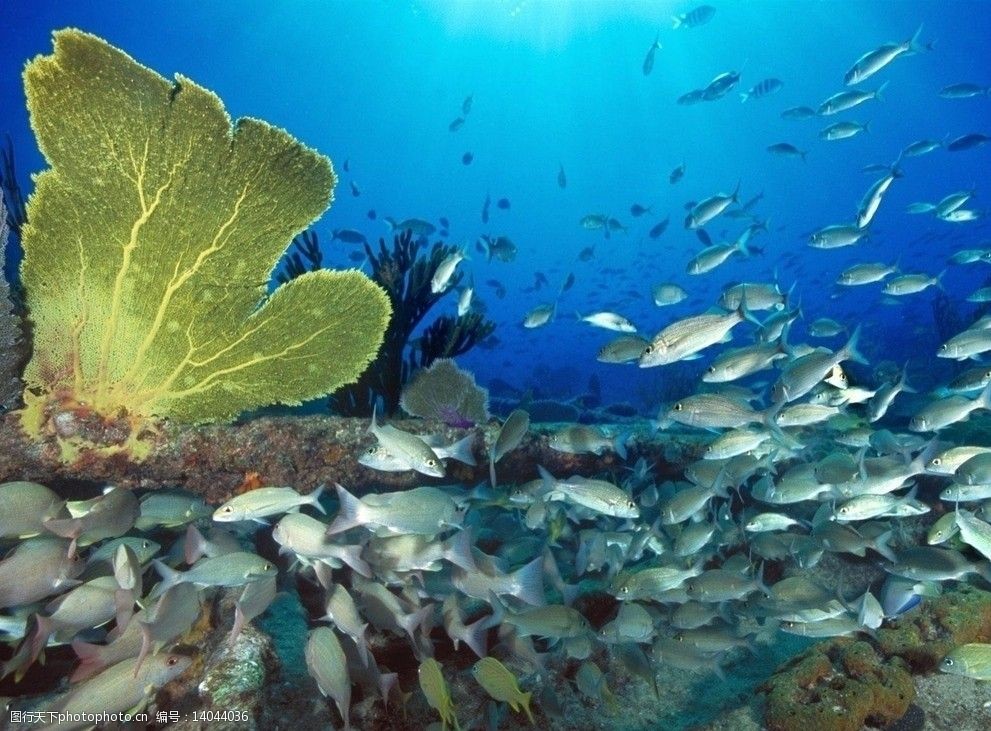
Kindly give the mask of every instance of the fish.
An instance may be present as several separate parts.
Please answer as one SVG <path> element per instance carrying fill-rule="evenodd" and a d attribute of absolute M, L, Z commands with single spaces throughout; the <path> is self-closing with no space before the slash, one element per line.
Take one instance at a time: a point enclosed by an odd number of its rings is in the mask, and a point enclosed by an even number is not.
<path fill-rule="evenodd" d="M 899 275 L 887 281 L 882 290 L 886 294 L 894 296 L 902 296 L 919 293 L 933 286 L 941 287 L 941 280 L 946 270 L 935 276 L 913 273 Z"/>
<path fill-rule="evenodd" d="M 950 338 L 941 345 L 936 355 L 941 358 L 951 358 L 958 361 L 964 361 L 971 358 L 977 359 L 979 355 L 991 350 L 991 330 L 966 330 Z M 975 301 L 972 294 L 969 301 Z"/>
<path fill-rule="evenodd" d="M 351 729 L 349 717 L 351 694 L 351 684 L 346 657 L 334 631 L 328 627 L 318 627 L 309 632 L 304 651 L 305 662 L 310 676 L 314 678 L 321 693 L 333 699 L 344 722 L 345 729 Z"/>
<path fill-rule="evenodd" d="M 582 424 L 577 424 L 554 432 L 548 440 L 548 446 L 557 451 L 575 454 L 593 453 L 599 455 L 611 450 L 617 453 L 620 457 L 625 458 L 625 435 L 619 435 L 615 437 L 607 437 L 597 428 Z"/>
<path fill-rule="evenodd" d="M 702 375 L 703 382 L 712 383 L 725 383 L 740 379 L 771 367 L 777 359 L 788 357 L 781 343 L 761 343 L 736 349 L 724 351 L 718 355 Z"/>
<path fill-rule="evenodd" d="M 664 420 L 697 427 L 710 429 L 743 427 L 752 424 L 761 424 L 767 420 L 767 414 L 755 411 L 745 400 L 717 393 L 700 393 L 677 400 L 664 412 Z"/>
<path fill-rule="evenodd" d="M 859 263 L 845 269 L 839 276 L 836 283 L 843 286 L 861 286 L 881 281 L 898 271 L 898 265 L 888 265 L 880 262 L 872 263 Z"/>
<path fill-rule="evenodd" d="M 936 581 L 959 580 L 970 574 L 977 573 L 987 576 L 987 566 L 981 566 L 966 559 L 959 551 L 933 546 L 913 546 L 897 552 L 897 561 L 884 566 L 885 570 L 894 575 L 917 581 Z"/>
<path fill-rule="evenodd" d="M 433 487 L 423 486 L 397 492 L 367 494 L 359 500 L 338 483 L 336 487 L 340 504 L 339 513 L 326 529 L 326 536 L 332 536 L 358 526 L 362 526 L 378 535 L 405 535 L 412 534 L 434 536 L 450 528 L 460 527 L 461 514 L 452 497 L 445 492 Z"/>
<path fill-rule="evenodd" d="M 338 240 L 350 244 L 368 244 L 366 235 L 356 229 L 340 228 L 332 231 L 332 241 Z"/>
<path fill-rule="evenodd" d="M 390 425 L 378 426 L 377 421 L 377 408 L 374 408 L 369 431 L 386 451 L 408 463 L 412 469 L 424 475 L 442 478 L 445 474 L 444 466 L 437 454 L 421 439 L 417 436 L 398 429 Z"/>
<path fill-rule="evenodd" d="M 734 327 L 745 320 L 755 321 L 743 302 L 740 308 L 726 314 L 705 314 L 687 318 L 672 323 L 658 333 L 647 347 L 638 362 L 639 367 L 644 368 L 668 364 L 687 358 L 700 351 L 723 340 Z"/>
<path fill-rule="evenodd" d="M 409 231 L 414 237 L 420 237 L 429 236 L 436 232 L 436 227 L 428 221 L 417 218 L 410 218 L 399 221 L 391 217 L 383 217 L 383 220 L 393 233 L 399 233 Z"/>
<path fill-rule="evenodd" d="M 677 304 L 687 298 L 688 294 L 681 286 L 674 283 L 666 282 L 655 285 L 652 289 L 652 297 L 656 306 L 668 306 Z"/>
<path fill-rule="evenodd" d="M 676 167 L 670 172 L 669 177 L 669 183 L 674 184 L 678 183 L 684 176 L 686 167 L 685 163 L 682 164 Z"/>
<path fill-rule="evenodd" d="M 322 513 L 326 512 L 319 502 L 323 494 L 324 486 L 320 485 L 316 490 L 307 495 L 301 495 L 290 487 L 263 487 L 235 496 L 216 509 L 213 514 L 213 520 L 219 522 L 231 522 L 249 520 L 260 521 L 264 518 L 294 511 L 305 505 L 312 506 Z"/>
<path fill-rule="evenodd" d="M 953 152 L 975 149 L 984 145 L 991 141 L 991 136 L 980 133 L 968 133 L 957 137 L 950 141 L 945 146 L 948 151 Z"/>
<path fill-rule="evenodd" d="M 991 680 L 991 644 L 979 643 L 968 643 L 955 648 L 940 662 L 939 668 L 940 672 L 981 680 Z"/>
<path fill-rule="evenodd" d="M 870 100 L 883 100 L 882 95 L 887 86 L 888 82 L 884 82 L 876 90 L 868 92 L 857 90 L 848 90 L 839 92 L 829 97 L 821 103 L 816 112 L 819 116 L 827 116 L 846 111 Z"/>
<path fill-rule="evenodd" d="M 556 311 L 556 302 L 538 305 L 524 316 L 523 325 L 524 328 L 532 329 L 544 326 L 554 319 Z"/>
<path fill-rule="evenodd" d="M 825 249 L 836 248 L 855 244 L 867 235 L 865 228 L 858 225 L 836 224 L 819 229 L 810 235 L 810 246 Z"/>
<path fill-rule="evenodd" d="M 808 119 L 817 115 L 816 110 L 806 106 L 799 106 L 786 109 L 780 113 L 781 118 L 793 120 Z"/>
<path fill-rule="evenodd" d="M 190 569 L 183 572 L 173 569 L 157 558 L 152 562 L 162 579 L 151 593 L 151 598 L 158 598 L 172 587 L 182 583 L 189 583 L 201 587 L 239 587 L 253 581 L 257 581 L 275 576 L 276 570 L 275 566 L 263 558 L 252 553 L 242 551 L 200 560 Z"/>
<path fill-rule="evenodd" d="M 426 658 L 418 667 L 418 679 L 420 687 L 430 707 L 439 713 L 444 730 L 449 724 L 455 729 L 460 729 L 449 690 L 443 675 L 441 666 L 434 658 Z"/>
<path fill-rule="evenodd" d="M 617 332 L 632 333 L 637 332 L 637 328 L 624 316 L 611 312 L 603 311 L 584 316 L 576 312 L 576 319 L 580 321 L 585 322 L 593 326 Z"/>
<path fill-rule="evenodd" d="M 201 497 L 186 492 L 161 490 L 144 495 L 140 500 L 138 516 L 134 526 L 137 530 L 147 531 L 156 527 L 177 528 L 210 516 L 212 511 Z"/>
<path fill-rule="evenodd" d="M 709 83 L 702 91 L 702 99 L 705 101 L 713 101 L 723 97 L 736 86 L 740 79 L 740 72 L 730 71 L 719 74 L 713 78 Z"/>
<path fill-rule="evenodd" d="M 830 141 L 852 138 L 860 133 L 869 131 L 869 122 L 862 124 L 851 121 L 844 121 L 835 123 L 819 131 L 819 138 Z"/>
<path fill-rule="evenodd" d="M 494 259 L 501 262 L 511 262 L 516 258 L 517 248 L 511 239 L 505 236 L 498 236 L 494 238 L 487 236 L 482 236 L 479 240 L 488 261 L 490 262 Z"/>
<path fill-rule="evenodd" d="M 656 51 L 661 49 L 662 47 L 659 40 L 659 33 L 649 48 L 642 64 L 642 72 L 644 76 L 649 76 L 654 66 Z"/>
<path fill-rule="evenodd" d="M 623 335 L 606 344 L 598 351 L 597 361 L 607 363 L 628 363 L 638 360 L 649 343 L 649 341 L 637 335 Z"/>
<path fill-rule="evenodd" d="M 75 730 L 90 727 L 94 716 L 102 718 L 114 714 L 136 713 L 153 700 L 155 692 L 185 672 L 191 666 L 193 658 L 173 653 L 151 655 L 140 667 L 136 658 L 123 660 L 93 678 L 77 684 L 68 692 L 38 708 L 41 713 L 59 714 L 67 720 L 58 724 L 59 729 Z"/>
<path fill-rule="evenodd" d="M 777 92 L 783 87 L 783 82 L 779 79 L 771 77 L 762 80 L 755 85 L 748 91 L 741 94 L 741 103 L 744 103 L 751 99 L 756 99 L 764 97 Z"/>
<path fill-rule="evenodd" d="M 731 244 L 715 244 L 707 247 L 689 261 L 686 267 L 686 273 L 693 275 L 701 275 L 712 271 L 727 261 L 729 257 L 738 253 L 748 257 L 753 252 L 747 247 L 745 238 L 741 238 L 738 242 Z"/>
<path fill-rule="evenodd" d="M 594 254 L 595 246 L 583 248 L 579 253 L 577 259 L 583 262 L 587 262 L 594 258 Z"/>
<path fill-rule="evenodd" d="M 569 272 L 562 285 L 559 293 L 562 294 L 567 291 L 571 289 L 575 282 L 575 278 L 574 274 Z"/>
<path fill-rule="evenodd" d="M 909 144 L 900 152 L 900 157 L 915 157 L 930 153 L 942 147 L 943 142 L 935 140 L 922 139 Z"/>
<path fill-rule="evenodd" d="M 64 502 L 56 493 L 45 486 L 38 483 L 27 481 L 15 481 L 0 484 L 0 505 L 5 506 L 0 516 L 0 540 L 29 538 L 45 532 L 44 522 L 50 518 L 56 518 Z"/>
<path fill-rule="evenodd" d="M 466 118 L 471 111 L 473 103 L 473 94 L 468 94 L 464 99 L 461 105 L 462 113 Z"/>
<path fill-rule="evenodd" d="M 636 204 L 631 205 L 630 211 L 631 215 L 635 217 L 639 217 L 647 213 L 651 213 L 651 208 L 640 205 L 635 203 Z"/>
<path fill-rule="evenodd" d="M 789 361 L 782 369 L 781 375 L 772 387 L 771 394 L 772 401 L 776 403 L 793 401 L 807 394 L 832 371 L 834 367 L 847 360 L 863 363 L 868 361 L 857 351 L 861 328 L 859 324 L 845 345 L 834 353 L 826 349 L 817 349 L 808 354 Z"/>
<path fill-rule="evenodd" d="M 563 163 L 559 163 L 559 169 L 557 177 L 557 183 L 559 188 L 564 189 L 567 187 L 567 178 L 563 167 Z"/>
<path fill-rule="evenodd" d="M 509 210 L 511 206 L 511 201 L 507 198 L 503 197 L 496 201 L 496 205 L 499 209 L 504 210 Z"/>
<path fill-rule="evenodd" d="M 973 513 L 957 506 L 955 513 L 955 520 L 961 540 L 972 547 L 986 559 L 991 559 L 991 525 L 976 517 Z"/>
<path fill-rule="evenodd" d="M 528 430 L 530 421 L 529 415 L 524 409 L 515 409 L 506 419 L 500 428 L 489 452 L 490 470 L 490 480 L 493 487 L 497 485 L 494 467 L 497 462 L 508 453 L 520 445 Z"/>
<path fill-rule="evenodd" d="M 366 561 L 361 558 L 362 547 L 358 545 L 353 546 L 341 545 L 328 539 L 326 524 L 302 513 L 290 513 L 281 519 L 272 529 L 272 538 L 280 547 L 279 553 L 291 553 L 306 563 L 320 560 L 337 567 L 343 563 L 367 578 L 372 578 L 372 571 Z"/>
<path fill-rule="evenodd" d="M 921 24 L 912 37 L 900 44 L 892 43 L 887 43 L 861 56 L 844 75 L 844 81 L 848 86 L 860 83 L 864 81 L 880 71 L 900 56 L 917 53 L 928 50 L 931 46 L 921 46 L 919 42 L 923 28 Z"/>
<path fill-rule="evenodd" d="M 465 122 L 465 119 L 462 117 L 456 117 L 449 123 L 448 128 L 450 132 L 454 133 L 461 129 Z"/>
<path fill-rule="evenodd" d="M 464 166 L 470 166 L 474 159 L 474 154 L 470 151 L 465 151 L 462 156 L 461 161 Z"/>
<path fill-rule="evenodd" d="M 888 174 L 874 183 L 864 196 L 859 207 L 857 217 L 857 227 L 863 229 L 869 226 L 880 205 L 882 198 L 894 181 L 902 176 L 901 172 L 896 168 L 891 170 Z"/>
<path fill-rule="evenodd" d="M 665 218 L 651 228 L 648 234 L 650 238 L 655 239 L 659 238 L 666 230 L 670 222 L 670 218 Z"/>
<path fill-rule="evenodd" d="M 366 217 L 370 220 L 376 220 L 377 218 L 377 212 L 373 209 L 369 209 L 366 214 Z"/>
<path fill-rule="evenodd" d="M 521 691 L 516 678 L 499 660 L 491 657 L 484 657 L 475 663 L 471 669 L 471 673 L 474 678 L 490 697 L 497 701 L 508 703 L 514 712 L 524 711 L 532 725 L 536 723 L 530 708 L 531 693 Z"/>
<path fill-rule="evenodd" d="M 457 268 L 460 263 L 465 260 L 467 254 L 465 250 L 458 249 L 446 256 L 437 266 L 431 280 L 431 293 L 438 294 L 446 291 L 451 283 Z"/>
<path fill-rule="evenodd" d="M 350 181 L 350 190 L 352 197 L 359 197 L 361 194 L 361 190 L 357 183 L 354 180 Z"/>
<path fill-rule="evenodd" d="M 706 24 L 711 21 L 715 14 L 716 8 L 710 5 L 703 5 L 695 6 L 691 11 L 679 15 L 673 16 L 673 28 L 695 28 Z"/>
<path fill-rule="evenodd" d="M 636 518 L 640 515 L 638 507 L 624 490 L 606 481 L 582 478 L 577 476 L 562 480 L 554 478 L 545 468 L 538 465 L 543 484 L 542 501 L 560 501 L 579 506 L 602 515 L 625 518 Z"/>
<path fill-rule="evenodd" d="M 704 226 L 718 216 L 732 204 L 738 202 L 739 184 L 732 195 L 719 194 L 709 197 L 694 205 L 690 211 L 686 220 L 686 228 L 693 229 Z"/>
<path fill-rule="evenodd" d="M 991 95 L 991 87 L 978 85 L 972 83 L 963 82 L 948 85 L 940 89 L 938 93 L 939 96 L 946 99 L 962 99 L 980 96 L 987 96 Z"/>
<path fill-rule="evenodd" d="M 801 150 L 790 143 L 784 142 L 771 144 L 766 148 L 768 152 L 785 157 L 800 158 L 803 162 L 806 160 L 807 150 Z"/>
<path fill-rule="evenodd" d="M 66 503 L 72 518 L 51 517 L 43 521 L 46 531 L 71 540 L 68 550 L 73 554 L 78 546 L 87 546 L 104 539 L 119 537 L 132 528 L 140 513 L 140 504 L 133 491 L 120 487 L 110 487 L 99 497 L 87 502 L 85 509 L 77 513 L 73 512 L 73 503 Z"/>

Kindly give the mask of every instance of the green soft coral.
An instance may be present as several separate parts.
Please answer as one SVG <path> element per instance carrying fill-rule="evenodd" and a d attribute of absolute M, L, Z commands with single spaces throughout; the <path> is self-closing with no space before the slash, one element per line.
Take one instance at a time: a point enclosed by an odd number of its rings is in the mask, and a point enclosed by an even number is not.
<path fill-rule="evenodd" d="M 55 32 L 55 54 L 33 59 L 24 74 L 32 126 L 50 168 L 38 175 L 23 236 L 24 258 L 21 271 L 33 324 L 34 353 L 26 372 L 25 429 L 40 434 L 61 402 L 111 418 L 146 419 L 159 416 L 187 422 L 228 421 L 244 411 L 273 403 L 296 404 L 354 382 L 377 352 L 392 309 L 384 292 L 360 272 L 319 271 L 302 275 L 267 295 L 268 278 L 292 238 L 319 216 L 330 202 L 336 179 L 329 160 L 280 130 L 253 118 L 232 123 L 217 95 L 178 75 L 174 84 L 95 36 L 73 29 Z"/>

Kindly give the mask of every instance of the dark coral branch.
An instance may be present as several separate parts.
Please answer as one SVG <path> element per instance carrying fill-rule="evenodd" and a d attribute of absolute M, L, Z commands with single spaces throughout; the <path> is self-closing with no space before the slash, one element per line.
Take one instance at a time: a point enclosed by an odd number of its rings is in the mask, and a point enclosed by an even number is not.
<path fill-rule="evenodd" d="M 306 230 L 294 239 L 283 270 L 276 275 L 276 279 L 280 284 L 284 284 L 291 280 L 296 278 L 307 272 L 316 271 L 322 268 L 323 258 L 317 233 L 311 230 Z"/>
<path fill-rule="evenodd" d="M 5 199 L 7 210 L 7 223 L 15 235 L 19 238 L 21 230 L 27 219 L 26 206 L 24 198 L 17 181 L 13 146 L 11 138 L 8 133 L 5 137 L 5 145 L 0 151 L 0 193 Z"/>
<path fill-rule="evenodd" d="M 492 332 L 494 325 L 475 313 L 459 318 L 442 317 L 427 327 L 422 337 L 414 343 L 410 339 L 432 308 L 461 282 L 463 275 L 457 272 L 443 292 L 433 292 L 431 285 L 433 277 L 443 260 L 456 251 L 457 247 L 437 242 L 425 253 L 421 240 L 415 239 L 409 230 L 394 238 L 391 248 L 380 238 L 377 252 L 367 243 L 365 249 L 371 268 L 371 278 L 385 288 L 393 307 L 393 315 L 378 357 L 358 382 L 335 394 L 332 400 L 332 407 L 341 415 L 358 416 L 370 414 L 376 397 L 382 398 L 386 412 L 394 412 L 398 407 L 402 388 L 415 370 L 428 365 L 439 357 L 452 357 L 465 352 Z"/>

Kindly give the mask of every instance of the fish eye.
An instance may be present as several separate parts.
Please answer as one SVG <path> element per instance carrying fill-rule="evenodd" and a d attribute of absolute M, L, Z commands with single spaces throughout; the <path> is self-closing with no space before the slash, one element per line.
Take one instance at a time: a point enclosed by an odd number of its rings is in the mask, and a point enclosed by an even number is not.
<path fill-rule="evenodd" d="M 427 465 L 430 466 L 435 466 L 437 465 L 437 461 L 433 459 L 431 459 L 427 461 Z"/>
<path fill-rule="evenodd" d="M 683 403 L 679 402 L 674 405 L 674 410 L 677 411 L 682 411 L 684 407 L 683 408 Z"/>
<path fill-rule="evenodd" d="M 142 542 L 142 548 L 148 548 L 150 545 L 149 540 L 148 542 L 147 540 Z"/>
<path fill-rule="evenodd" d="M 940 346 L 940 352 L 944 352 L 947 350 L 947 346 L 948 345 L 944 344 Z"/>
<path fill-rule="evenodd" d="M 223 509 L 225 513 L 229 513 L 233 512 L 233 508 L 231 506 L 227 506 Z"/>
<path fill-rule="evenodd" d="M 170 656 L 167 660 L 167 665 L 169 666 L 173 666 L 177 664 L 178 662 L 178 658 L 174 656 Z"/>
<path fill-rule="evenodd" d="M 839 512 L 844 515 L 848 513 L 849 512 L 849 508 L 845 506 L 840 508 Z"/>
<path fill-rule="evenodd" d="M 716 371 L 716 367 L 713 365 L 708 368 L 708 372 L 711 373 L 715 373 Z"/>
<path fill-rule="evenodd" d="M 931 460 L 931 465 L 935 466 L 939 466 L 942 462 L 941 458 L 940 457 L 936 457 Z"/>
<path fill-rule="evenodd" d="M 946 667 L 952 667 L 954 663 L 953 659 L 952 659 L 948 657 L 943 660 L 943 665 Z"/>

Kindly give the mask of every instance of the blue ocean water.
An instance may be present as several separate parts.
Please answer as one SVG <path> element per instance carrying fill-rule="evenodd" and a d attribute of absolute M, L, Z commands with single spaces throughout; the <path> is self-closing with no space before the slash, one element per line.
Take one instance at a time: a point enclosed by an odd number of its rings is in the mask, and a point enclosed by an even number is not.
<path fill-rule="evenodd" d="M 561 396 L 579 394 L 593 372 L 610 401 L 631 401 L 646 412 L 670 389 L 670 372 L 596 363 L 596 351 L 614 335 L 576 320 L 573 313 L 613 310 L 630 318 L 647 338 L 678 317 L 706 310 L 729 281 L 778 281 L 801 305 L 806 323 L 826 315 L 849 325 L 864 323 L 863 348 L 872 361 L 918 359 L 937 348 L 931 304 L 936 288 L 883 307 L 878 286 L 838 291 L 832 284 L 840 270 L 857 261 L 897 261 L 904 272 L 941 272 L 951 251 L 978 245 L 988 237 L 987 219 L 957 224 L 905 213 L 907 205 L 976 186 L 975 208 L 984 211 L 989 148 L 908 158 L 871 227 L 869 241 L 844 249 L 820 252 L 805 245 L 809 231 L 853 218 L 862 195 L 881 174 L 860 172 L 868 164 L 891 163 L 910 142 L 991 131 L 991 98 L 942 99 L 936 91 L 953 82 L 989 83 L 984 46 L 991 32 L 991 14 L 985 2 L 724 2 L 704 27 L 672 30 L 671 15 L 692 9 L 690 3 L 537 0 L 200 3 L 184 1 L 161 4 L 5 2 L 0 45 L 0 127 L 12 136 L 23 184 L 43 165 L 29 129 L 20 75 L 25 60 L 50 50 L 50 31 L 71 25 L 98 34 L 164 75 L 180 72 L 219 94 L 233 117 L 254 116 L 281 126 L 332 158 L 341 176 L 334 204 L 316 225 L 331 265 L 348 268 L 351 246 L 329 240 L 333 228 L 358 228 L 372 240 L 389 235 L 382 216 L 450 219 L 450 242 L 470 247 L 481 234 L 508 235 L 520 249 L 515 262 L 488 262 L 476 251 L 467 266 L 502 343 L 496 350 L 475 350 L 460 360 L 484 383 L 496 377 L 518 386 L 539 384 Z M 764 252 L 751 258 L 735 257 L 708 275 L 689 277 L 684 266 L 703 246 L 682 224 L 685 203 L 732 191 L 739 181 L 743 201 L 764 193 L 754 211 L 770 228 L 753 242 Z M 779 117 L 785 108 L 817 104 L 844 87 L 843 74 L 860 55 L 884 43 L 908 40 L 919 26 L 933 51 L 900 58 L 861 86 L 868 91 L 886 82 L 883 98 L 829 118 L 790 120 Z M 677 98 L 731 69 L 742 73 L 739 86 L 723 99 L 683 107 Z M 964 315 L 974 307 L 961 301 L 987 276 L 983 265 L 950 269 L 941 283 Z M 577 283 L 558 300 L 556 321 L 541 329 L 523 330 L 522 317 L 537 304 L 552 302 L 569 272 Z M 661 281 L 679 282 L 691 296 L 677 306 L 659 309 L 651 301 L 650 286 Z M 847 140 L 821 141 L 818 130 L 839 119 L 869 123 L 870 131 Z M 628 227 L 608 237 L 578 226 L 586 213 L 608 213 Z M 742 104 L 738 95 L 768 76 L 784 82 L 780 92 Z M 734 240 L 748 222 L 723 218 L 706 227 L 713 241 Z M 512 202 L 484 225 L 479 216 L 486 194 Z M 808 152 L 806 161 L 770 155 L 765 148 L 783 141 Z M 469 94 L 474 104 L 458 132 L 447 129 Z M 654 37 L 662 43 L 649 76 L 641 68 Z M 667 216 L 671 226 L 657 241 L 646 233 Z M 550 286 L 528 293 L 537 271 L 546 275 Z M 672 186 L 667 174 L 684 163 L 684 180 Z M 487 280 L 502 282 L 509 295 L 499 300 Z M 628 213 L 635 202 L 652 210 L 638 219 Z M 578 252 L 593 245 L 594 259 L 579 262 Z M 559 164 L 566 172 L 567 188 L 557 186 Z M 704 368 L 703 360 L 684 371 L 690 376 Z M 441 305 L 453 312 L 456 295 Z"/>

